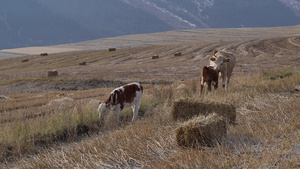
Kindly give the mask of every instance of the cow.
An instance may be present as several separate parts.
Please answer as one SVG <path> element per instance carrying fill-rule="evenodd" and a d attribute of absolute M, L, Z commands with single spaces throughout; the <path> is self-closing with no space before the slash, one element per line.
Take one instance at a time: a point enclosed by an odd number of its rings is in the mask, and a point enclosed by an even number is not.
<path fill-rule="evenodd" d="M 210 66 L 204 66 L 201 72 L 200 81 L 200 95 L 201 97 L 203 90 L 205 82 L 206 83 L 208 87 L 208 91 L 211 91 L 211 85 L 213 85 L 215 89 L 215 91 L 218 87 L 218 83 L 219 73 L 214 67 Z"/>
<path fill-rule="evenodd" d="M 223 51 L 215 51 L 212 57 L 210 57 L 210 66 L 214 67 L 221 75 L 220 77 L 222 78 L 222 87 L 226 90 L 228 89 L 229 81 L 233 71 L 233 69 L 235 65 L 236 60 L 232 53 L 230 53 Z"/>
<path fill-rule="evenodd" d="M 111 109 L 114 113 L 116 117 L 117 121 L 119 121 L 119 117 L 120 113 L 124 108 L 132 106 L 133 114 L 132 122 L 136 120 L 137 118 L 138 112 L 141 102 L 141 100 L 143 92 L 143 87 L 138 83 L 134 82 L 120 87 L 113 90 L 107 100 L 103 103 L 100 102 L 99 105 L 98 109 L 99 115 L 100 120 L 103 121 L 108 113 L 109 113 Z"/>

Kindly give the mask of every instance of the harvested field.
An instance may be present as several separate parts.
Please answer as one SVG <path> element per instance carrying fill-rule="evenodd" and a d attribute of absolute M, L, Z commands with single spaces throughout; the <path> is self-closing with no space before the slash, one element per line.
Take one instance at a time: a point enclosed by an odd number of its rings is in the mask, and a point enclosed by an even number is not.
<path fill-rule="evenodd" d="M 117 45 L 111 45 L 118 49 L 110 53 L 107 46 L 102 50 L 89 50 L 60 53 L 51 53 L 47 56 L 34 55 L 5 59 L 1 59 L 0 70 L 0 168 L 299 168 L 299 156 L 300 92 L 299 35 L 290 30 L 296 30 L 297 26 L 285 29 L 281 28 L 268 29 L 263 27 L 260 33 L 249 29 L 226 29 L 214 34 L 209 34 L 213 40 L 196 38 L 189 39 L 190 30 L 183 35 L 170 33 L 164 34 L 179 40 L 175 43 L 149 35 L 149 41 L 153 40 L 150 46 L 146 46 L 122 48 Z M 208 64 L 208 58 L 214 49 L 225 49 L 235 54 L 237 61 L 228 91 L 221 89 L 203 95 L 201 103 L 217 103 L 233 105 L 236 115 L 229 118 L 237 125 L 227 125 L 227 133 L 219 143 L 213 147 L 203 147 L 199 149 L 178 147 L 174 129 L 178 127 L 178 121 L 188 118 L 181 113 L 189 109 L 191 114 L 193 106 L 187 106 L 177 113 L 172 112 L 172 103 L 181 99 L 195 101 L 199 100 L 200 67 Z M 134 80 L 144 85 L 144 92 L 137 122 L 130 123 L 132 109 L 126 109 L 121 112 L 120 125 L 116 122 L 112 113 L 105 125 L 99 124 L 99 115 L 96 111 L 98 101 L 104 101 L 114 88 Z M 57 105 L 49 106 L 51 101 L 68 97 L 75 101 L 66 106 Z M 59 76 L 48 78 L 45 72 L 57 69 Z M 135 36 L 131 43 L 136 43 L 141 36 Z M 176 52 L 181 52 L 182 56 L 173 56 Z M 86 62 L 86 66 L 79 66 L 81 62 Z M 118 39 L 130 41 L 123 36 Z M 280 32 L 289 34 L 283 37 Z M 25 58 L 30 61 L 21 63 Z M 156 55 L 160 56 L 156 59 L 151 58 Z M 216 30 L 205 30 L 210 33 Z"/>

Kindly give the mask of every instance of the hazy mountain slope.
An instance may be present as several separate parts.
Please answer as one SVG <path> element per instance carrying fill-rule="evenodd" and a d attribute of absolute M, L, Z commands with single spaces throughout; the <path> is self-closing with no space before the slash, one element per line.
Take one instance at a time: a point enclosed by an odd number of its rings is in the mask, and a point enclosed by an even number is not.
<path fill-rule="evenodd" d="M 94 34 L 95 38 L 99 38 L 115 36 L 131 34 L 146 33 L 156 32 L 168 30 L 173 29 L 165 23 L 154 16 L 140 9 L 131 6 L 119 0 L 110 1 L 104 0 L 63 0 L 65 1 L 57 0 L 46 1 L 44 0 L 38 0 L 43 6 L 48 7 L 52 11 L 57 14 L 75 22 L 81 25 L 86 29 Z"/>
<path fill-rule="evenodd" d="M 123 35 L 149 33 L 173 30 L 180 30 L 206 28 L 216 28 L 263 27 L 294 25 L 300 24 L 300 1 L 298 0 L 224 0 L 123 0 L 115 0 L 111 1 L 103 0 L 28 0 L 0 0 L 0 49 L 33 46 L 49 45 L 69 43 L 102 38 Z"/>
<path fill-rule="evenodd" d="M 1 39 L 0 44 L 0 49 L 7 48 L 13 48 L 26 46 L 39 45 L 46 45 L 64 43 L 70 43 L 70 42 L 86 40 L 92 38 L 91 34 L 83 29 L 80 25 L 72 21 L 61 16 L 55 14 L 50 11 L 42 6 L 34 0 L 16 0 L 12 1 L 10 0 L 1 0 L 0 11 L 0 35 Z"/>
<path fill-rule="evenodd" d="M 218 0 L 212 8 L 203 10 L 203 14 L 210 16 L 206 23 L 212 27 L 220 27 L 218 28 L 227 27 L 268 27 L 281 26 L 294 25 L 299 23 L 300 17 L 296 15 L 292 10 L 278 1 L 272 0 L 254 0 L 250 1 L 244 0 Z"/>

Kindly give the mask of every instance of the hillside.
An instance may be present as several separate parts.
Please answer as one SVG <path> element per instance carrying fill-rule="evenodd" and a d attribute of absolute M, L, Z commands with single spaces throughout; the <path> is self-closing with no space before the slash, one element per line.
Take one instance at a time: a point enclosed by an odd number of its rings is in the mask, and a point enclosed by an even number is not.
<path fill-rule="evenodd" d="M 231 28 L 288 26 L 300 24 L 299 8 L 300 4 L 299 0 L 254 0 L 250 1 L 244 0 L 187 0 L 183 1 L 165 0 L 116 0 L 112 1 L 102 0 L 29 0 L 25 2 L 21 0 L 2 0 L 0 8 L 0 49 L 7 49 L 34 46 L 46 46 L 85 41 L 116 36 L 160 32 L 164 31 L 209 28 Z"/>

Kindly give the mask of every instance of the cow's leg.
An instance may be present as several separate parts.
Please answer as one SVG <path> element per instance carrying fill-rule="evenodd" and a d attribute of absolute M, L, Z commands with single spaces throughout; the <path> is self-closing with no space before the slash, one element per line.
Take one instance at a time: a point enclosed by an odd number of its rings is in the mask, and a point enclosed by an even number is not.
<path fill-rule="evenodd" d="M 211 83 L 210 79 L 207 83 L 208 87 L 208 91 L 211 91 Z"/>
<path fill-rule="evenodd" d="M 226 85 L 226 86 L 225 90 L 228 90 L 230 77 L 231 76 L 227 76 Z"/>
<path fill-rule="evenodd" d="M 138 111 L 140 107 L 141 101 L 141 97 L 139 98 L 138 99 L 136 103 L 133 107 L 133 115 L 132 122 L 137 120 L 138 112 Z"/>
<path fill-rule="evenodd" d="M 218 87 L 218 82 L 217 80 L 214 84 L 214 89 L 216 90 Z"/>
<path fill-rule="evenodd" d="M 226 75 L 222 73 L 221 75 L 222 79 L 222 87 L 226 90 L 225 86 L 226 82 Z"/>
<path fill-rule="evenodd" d="M 99 113 L 99 118 L 102 123 L 105 119 L 108 113 L 108 111 L 104 111 Z"/>
<path fill-rule="evenodd" d="M 200 86 L 200 96 L 202 96 L 202 94 L 204 86 L 202 83 Z"/>
<path fill-rule="evenodd" d="M 114 113 L 116 117 L 116 120 L 119 121 L 119 117 L 120 115 L 121 109 L 120 105 L 116 105 L 116 107 L 114 109 Z"/>

